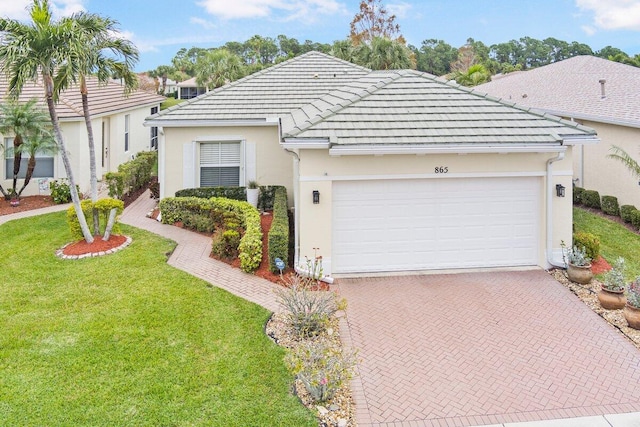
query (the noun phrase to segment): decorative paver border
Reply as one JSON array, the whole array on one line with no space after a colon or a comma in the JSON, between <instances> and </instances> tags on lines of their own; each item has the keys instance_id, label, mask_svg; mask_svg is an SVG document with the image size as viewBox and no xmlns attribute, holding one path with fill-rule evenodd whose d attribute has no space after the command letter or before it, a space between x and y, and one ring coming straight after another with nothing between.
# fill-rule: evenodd
<instances>
[{"instance_id":1,"label":"decorative paver border","mask_svg":"<svg viewBox=\"0 0 640 427\"><path fill-rule=\"evenodd\" d=\"M80 255L65 255L63 252L65 248L75 242L68 243L56 251L56 255L58 258L65 259L75 260L103 256L111 254L119 251L125 248L131 244L132 240L130 236L125 236L126 240L119 246L105 251L94 252Z\"/></svg>"}]
</instances>

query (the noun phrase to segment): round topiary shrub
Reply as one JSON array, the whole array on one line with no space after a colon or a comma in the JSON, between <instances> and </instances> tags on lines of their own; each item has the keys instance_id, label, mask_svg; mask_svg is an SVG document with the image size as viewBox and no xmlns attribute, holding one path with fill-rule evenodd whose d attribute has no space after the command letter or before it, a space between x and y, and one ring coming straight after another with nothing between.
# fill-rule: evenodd
<instances>
[{"instance_id":1,"label":"round topiary shrub","mask_svg":"<svg viewBox=\"0 0 640 427\"><path fill-rule=\"evenodd\" d=\"M587 207L597 209L601 209L601 201L600 196L598 192L594 190L584 190L581 197L582 203Z\"/></svg>"},{"instance_id":2,"label":"round topiary shrub","mask_svg":"<svg viewBox=\"0 0 640 427\"><path fill-rule=\"evenodd\" d=\"M612 196L604 195L606 196L602 196L601 203L602 211L609 215L613 215L618 216L620 214L618 201L616 197Z\"/></svg>"},{"instance_id":3,"label":"round topiary shrub","mask_svg":"<svg viewBox=\"0 0 640 427\"><path fill-rule=\"evenodd\" d=\"M584 192L584 188L578 187L573 187L573 203L577 205L583 204L582 203L582 196Z\"/></svg>"},{"instance_id":4,"label":"round topiary shrub","mask_svg":"<svg viewBox=\"0 0 640 427\"><path fill-rule=\"evenodd\" d=\"M597 236L590 233L582 232L578 232L573 235L573 245L579 248L585 248L585 255L595 261L599 256L600 252L600 242Z\"/></svg>"},{"instance_id":5,"label":"round topiary shrub","mask_svg":"<svg viewBox=\"0 0 640 427\"><path fill-rule=\"evenodd\" d=\"M632 213L637 210L635 206L631 205L622 205L620 208L620 215L624 222L627 223L631 223L632 221Z\"/></svg>"}]
</instances>

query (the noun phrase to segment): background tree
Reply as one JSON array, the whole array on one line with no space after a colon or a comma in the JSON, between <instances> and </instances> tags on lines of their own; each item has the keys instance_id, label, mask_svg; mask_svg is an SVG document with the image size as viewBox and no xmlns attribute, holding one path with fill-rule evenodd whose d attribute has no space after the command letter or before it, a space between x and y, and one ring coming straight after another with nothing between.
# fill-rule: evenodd
<instances>
[{"instance_id":1,"label":"background tree","mask_svg":"<svg viewBox=\"0 0 640 427\"><path fill-rule=\"evenodd\" d=\"M0 185L0 190L6 199L19 196L21 192L17 190L17 182L21 167L22 161L23 145L41 135L51 135L50 128L51 127L50 120L47 113L38 107L36 99L32 99L24 103L13 100L0 104L0 132L4 135L13 135L13 145L11 151L13 155L12 189L7 192Z\"/></svg>"},{"instance_id":2,"label":"background tree","mask_svg":"<svg viewBox=\"0 0 640 427\"><path fill-rule=\"evenodd\" d=\"M29 10L31 21L28 25L12 19L0 18L0 31L2 35L0 46L0 70L9 77L9 93L14 99L19 96L25 84L39 81L43 84L45 98L56 140L70 186L70 190L75 212L85 239L88 243L92 243L93 239L80 204L80 200L63 136L60 127L55 105L60 93L60 88L54 84L54 74L65 62L69 50L80 51L79 36L70 19L57 22L52 20L51 11L47 0L34 0Z\"/></svg>"},{"instance_id":3,"label":"background tree","mask_svg":"<svg viewBox=\"0 0 640 427\"><path fill-rule=\"evenodd\" d=\"M48 155L53 155L57 153L58 147L52 132L48 129L44 132L39 132L32 135L27 138L20 147L18 151L22 154L26 153L29 157L27 164L27 168L22 186L17 192L17 196L20 197L22 193L29 183L35 170L37 160L36 156L39 154Z\"/></svg>"},{"instance_id":4,"label":"background tree","mask_svg":"<svg viewBox=\"0 0 640 427\"><path fill-rule=\"evenodd\" d=\"M395 39L404 45L405 41L400 32L400 26L396 22L396 16L389 13L380 0L361 0L359 7L359 11L354 17L350 25L350 38L354 46L371 43L373 39L377 37L391 39Z\"/></svg>"},{"instance_id":5,"label":"background tree","mask_svg":"<svg viewBox=\"0 0 640 427\"><path fill-rule=\"evenodd\" d=\"M155 69L148 72L148 76L159 79L160 82L159 89L156 91L160 94L164 95L166 92L167 81L168 77L176 72L174 67L170 65L160 65Z\"/></svg>"},{"instance_id":6,"label":"background tree","mask_svg":"<svg viewBox=\"0 0 640 427\"><path fill-rule=\"evenodd\" d=\"M457 71L453 73L452 77L458 84L463 85L469 87L476 86L483 83L489 82L491 79L491 75L485 67L481 64L474 64L466 70Z\"/></svg>"},{"instance_id":7,"label":"background tree","mask_svg":"<svg viewBox=\"0 0 640 427\"><path fill-rule=\"evenodd\" d=\"M406 46L396 40L380 37L374 37L369 44L362 44L356 47L356 56L358 64L371 69L376 70L407 69L414 69L416 64L413 52Z\"/></svg>"},{"instance_id":8,"label":"background tree","mask_svg":"<svg viewBox=\"0 0 640 427\"><path fill-rule=\"evenodd\" d=\"M205 55L199 57L196 67L196 81L198 85L210 88L214 88L222 86L227 83L243 77L244 73L244 67L241 58L225 49L217 49L212 51L208 51Z\"/></svg>"},{"instance_id":9,"label":"background tree","mask_svg":"<svg viewBox=\"0 0 640 427\"><path fill-rule=\"evenodd\" d=\"M430 39L423 41L420 49L412 48L413 52L416 57L416 65L417 69L434 75L441 76L447 74L451 71L451 64L455 62L458 58L458 50L442 40Z\"/></svg>"}]
</instances>

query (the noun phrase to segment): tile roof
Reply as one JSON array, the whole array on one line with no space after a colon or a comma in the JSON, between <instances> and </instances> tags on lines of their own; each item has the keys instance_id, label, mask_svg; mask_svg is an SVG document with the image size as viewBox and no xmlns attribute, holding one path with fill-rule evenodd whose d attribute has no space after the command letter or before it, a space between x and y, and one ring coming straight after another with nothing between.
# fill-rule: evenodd
<instances>
[{"instance_id":1,"label":"tile roof","mask_svg":"<svg viewBox=\"0 0 640 427\"><path fill-rule=\"evenodd\" d=\"M90 111L93 116L107 114L139 107L161 103L166 98L152 93L137 90L125 97L123 90L123 86L117 83L110 82L106 84L99 84L96 78L90 77L87 81ZM82 101L79 88L75 86L63 92L56 106L56 110L61 120L83 120ZM34 98L38 99L41 106L46 109L43 86L39 84L26 84L19 99L25 101ZM6 99L8 94L8 81L5 76L0 75L0 92L2 99Z\"/></svg>"},{"instance_id":2,"label":"tile roof","mask_svg":"<svg viewBox=\"0 0 640 427\"><path fill-rule=\"evenodd\" d=\"M318 52L310 52L222 87L164 111L147 119L154 126L205 125L211 122L239 122L249 120L281 119L283 138L329 139L335 145L394 145L463 143L559 143L563 137L582 137L595 135L594 131L578 124L475 93L466 88L447 82L428 74L410 70L386 71L372 71Z\"/></svg>"},{"instance_id":3,"label":"tile roof","mask_svg":"<svg viewBox=\"0 0 640 427\"><path fill-rule=\"evenodd\" d=\"M640 68L627 65L592 56L579 56L527 71L507 74L485 84L477 86L476 90L523 105L539 108L562 116L625 124L640 127ZM605 80L605 91L606 97L602 98L600 80Z\"/></svg>"},{"instance_id":4,"label":"tile roof","mask_svg":"<svg viewBox=\"0 0 640 427\"><path fill-rule=\"evenodd\" d=\"M368 74L370 70L319 52L309 52L236 81L168 109L151 118L155 121L162 121L168 125L172 122L183 120L195 121L264 119L270 117L280 117L317 99L353 80Z\"/></svg>"},{"instance_id":5,"label":"tile roof","mask_svg":"<svg viewBox=\"0 0 640 427\"><path fill-rule=\"evenodd\" d=\"M410 70L374 72L294 112L282 120L284 138L330 138L332 143L338 145L381 145L472 143L498 144L503 143L550 143L559 142L559 137L580 137L594 135L593 130L569 121L502 102L490 97L480 95L460 86L442 81L428 74Z\"/></svg>"}]
</instances>

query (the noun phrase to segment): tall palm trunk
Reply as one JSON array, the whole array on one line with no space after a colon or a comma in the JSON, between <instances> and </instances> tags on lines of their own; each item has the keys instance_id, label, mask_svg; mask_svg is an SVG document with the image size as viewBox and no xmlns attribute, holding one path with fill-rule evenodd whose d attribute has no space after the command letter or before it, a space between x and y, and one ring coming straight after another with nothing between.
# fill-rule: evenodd
<instances>
[{"instance_id":1,"label":"tall palm trunk","mask_svg":"<svg viewBox=\"0 0 640 427\"><path fill-rule=\"evenodd\" d=\"M53 94L54 83L51 75L43 73L43 81L45 86L47 107L50 115L55 135L63 162L69 183L71 195L74 207L84 238L87 243L92 243L94 240L81 207L80 200L66 148L59 124L57 113L55 109Z\"/></svg>"},{"instance_id":2,"label":"tall palm trunk","mask_svg":"<svg viewBox=\"0 0 640 427\"><path fill-rule=\"evenodd\" d=\"M20 197L20 196L26 187L29 183L33 175L34 169L35 171L36 161L35 156L31 156L28 161L28 165L23 184L19 191L17 192L17 196Z\"/></svg>"},{"instance_id":3,"label":"tall palm trunk","mask_svg":"<svg viewBox=\"0 0 640 427\"><path fill-rule=\"evenodd\" d=\"M13 174L13 182L11 194L16 195L17 181L22 159L22 154L20 150L20 146L22 145L23 141L21 135L16 135L13 142L14 151Z\"/></svg>"},{"instance_id":4,"label":"tall palm trunk","mask_svg":"<svg viewBox=\"0 0 640 427\"><path fill-rule=\"evenodd\" d=\"M81 76L81 82L80 86L83 110L84 118L87 131L90 161L91 199L94 204L98 201L97 180L97 170L94 138L88 101L88 90L85 76ZM93 219L93 223L94 235L99 235L100 231L99 224L99 214L98 210L94 208L92 213Z\"/></svg>"}]
</instances>

